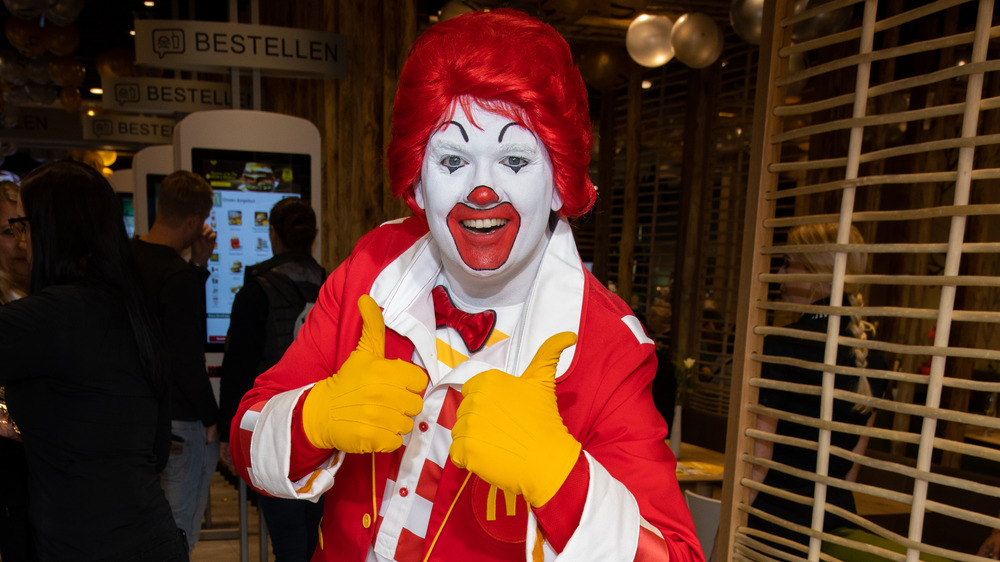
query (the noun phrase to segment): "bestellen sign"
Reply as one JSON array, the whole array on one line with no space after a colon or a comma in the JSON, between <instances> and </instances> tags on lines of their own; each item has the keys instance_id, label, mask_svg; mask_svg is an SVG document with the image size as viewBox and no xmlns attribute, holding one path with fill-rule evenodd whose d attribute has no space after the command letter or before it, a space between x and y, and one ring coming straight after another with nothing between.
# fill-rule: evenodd
<instances>
[{"instance_id":1,"label":"bestellen sign","mask_svg":"<svg viewBox=\"0 0 1000 562\"><path fill-rule=\"evenodd\" d=\"M245 24L180 20L135 20L136 63L143 65L178 69L201 70L234 67L256 68L269 75L340 78L345 74L345 42L343 36L333 33L282 27Z\"/></svg>"},{"instance_id":2,"label":"bestellen sign","mask_svg":"<svg viewBox=\"0 0 1000 562\"><path fill-rule=\"evenodd\" d=\"M202 110L229 109L233 107L231 88L229 83L174 79L125 77L103 77L102 81L103 97L102 104L105 109L138 112L181 112L188 113Z\"/></svg>"},{"instance_id":3,"label":"bestellen sign","mask_svg":"<svg viewBox=\"0 0 1000 562\"><path fill-rule=\"evenodd\" d=\"M106 114L97 116L82 115L83 140L112 141L119 141L143 144L171 144L173 131L176 120L141 116L115 115Z\"/></svg>"}]
</instances>

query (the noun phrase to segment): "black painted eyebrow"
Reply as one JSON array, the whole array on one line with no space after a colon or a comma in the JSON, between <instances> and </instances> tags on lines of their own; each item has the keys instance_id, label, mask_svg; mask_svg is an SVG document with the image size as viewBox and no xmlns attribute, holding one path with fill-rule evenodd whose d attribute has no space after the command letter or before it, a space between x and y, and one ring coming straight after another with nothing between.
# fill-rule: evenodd
<instances>
[{"instance_id":1,"label":"black painted eyebrow","mask_svg":"<svg viewBox=\"0 0 1000 562\"><path fill-rule=\"evenodd\" d=\"M459 123L453 120L448 122L448 123L456 125L460 130L462 136L465 142L467 143L469 142L469 138L463 126Z\"/></svg>"},{"instance_id":2,"label":"black painted eyebrow","mask_svg":"<svg viewBox=\"0 0 1000 562\"><path fill-rule=\"evenodd\" d=\"M498 143L502 143L505 133L509 127L517 125L517 123L513 122L509 123L503 127L499 134L498 139Z\"/></svg>"}]
</instances>

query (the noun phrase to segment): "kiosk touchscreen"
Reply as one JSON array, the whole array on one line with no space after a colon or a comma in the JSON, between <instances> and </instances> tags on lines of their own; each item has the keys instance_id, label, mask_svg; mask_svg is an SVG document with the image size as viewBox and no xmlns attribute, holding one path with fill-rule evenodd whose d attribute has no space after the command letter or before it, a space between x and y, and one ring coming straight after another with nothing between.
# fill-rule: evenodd
<instances>
[{"instance_id":1,"label":"kiosk touchscreen","mask_svg":"<svg viewBox=\"0 0 1000 562\"><path fill-rule=\"evenodd\" d=\"M206 352L223 351L233 300L243 284L246 267L272 258L269 234L268 215L274 204L285 197L299 197L310 200L312 207L318 211L320 203L319 175L320 141L318 129L306 120L285 115L248 110L218 110L193 113L180 122L174 130L175 168L189 170L206 178L213 189L215 200L208 221L217 234L217 244L208 264L210 276L206 284ZM319 255L320 234L314 249L315 255Z\"/></svg>"}]
</instances>

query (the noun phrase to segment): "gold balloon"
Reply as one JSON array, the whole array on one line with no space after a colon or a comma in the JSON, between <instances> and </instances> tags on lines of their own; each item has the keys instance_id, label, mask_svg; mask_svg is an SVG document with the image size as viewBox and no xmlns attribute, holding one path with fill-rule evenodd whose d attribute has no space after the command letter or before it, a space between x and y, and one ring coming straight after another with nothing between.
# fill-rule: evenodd
<instances>
[{"instance_id":1,"label":"gold balloon","mask_svg":"<svg viewBox=\"0 0 1000 562\"><path fill-rule=\"evenodd\" d=\"M86 70L83 64L75 58L70 56L62 56L60 57L52 57L48 63L48 71L53 82L65 88L77 88L83 81L86 74Z\"/></svg>"},{"instance_id":2,"label":"gold balloon","mask_svg":"<svg viewBox=\"0 0 1000 562\"><path fill-rule=\"evenodd\" d=\"M115 47L99 54L96 63L98 74L102 77L127 77L134 76L136 71L135 56L131 50L125 47Z\"/></svg>"},{"instance_id":3,"label":"gold balloon","mask_svg":"<svg viewBox=\"0 0 1000 562\"><path fill-rule=\"evenodd\" d=\"M584 81L594 87L599 89L613 86L625 80L627 69L627 60L623 51L618 47L595 42L589 44L578 57L577 64Z\"/></svg>"},{"instance_id":4,"label":"gold balloon","mask_svg":"<svg viewBox=\"0 0 1000 562\"><path fill-rule=\"evenodd\" d=\"M46 26L49 30L47 37L46 49L54 55L63 56L68 55L75 51L79 45L80 39L79 31L73 25L63 26L58 26L54 24L50 24Z\"/></svg>"},{"instance_id":5,"label":"gold balloon","mask_svg":"<svg viewBox=\"0 0 1000 562\"><path fill-rule=\"evenodd\" d=\"M72 159L82 163L100 172L104 167L103 158L100 156L99 151L93 150L81 150L73 149L67 151L67 155Z\"/></svg>"},{"instance_id":6,"label":"gold balloon","mask_svg":"<svg viewBox=\"0 0 1000 562\"><path fill-rule=\"evenodd\" d=\"M15 17L8 17L5 23L5 35L15 48L27 57L36 57L41 55L46 51L47 31L40 27L37 20L28 20Z\"/></svg>"},{"instance_id":7,"label":"gold balloon","mask_svg":"<svg viewBox=\"0 0 1000 562\"><path fill-rule=\"evenodd\" d=\"M715 62L721 54L723 49L723 35L721 30L712 18L704 14L691 12L681 16L674 24L671 35L671 42L674 49L674 55L683 63L692 68L706 68Z\"/></svg>"},{"instance_id":8,"label":"gold balloon","mask_svg":"<svg viewBox=\"0 0 1000 562\"><path fill-rule=\"evenodd\" d=\"M117 152L113 150L99 150L95 152L101 159L104 166L109 167L115 163L117 159Z\"/></svg>"},{"instance_id":9,"label":"gold balloon","mask_svg":"<svg viewBox=\"0 0 1000 562\"><path fill-rule=\"evenodd\" d=\"M82 96L80 90L76 88L63 87L61 91L60 98L64 110L73 113L79 111L82 103Z\"/></svg>"}]
</instances>

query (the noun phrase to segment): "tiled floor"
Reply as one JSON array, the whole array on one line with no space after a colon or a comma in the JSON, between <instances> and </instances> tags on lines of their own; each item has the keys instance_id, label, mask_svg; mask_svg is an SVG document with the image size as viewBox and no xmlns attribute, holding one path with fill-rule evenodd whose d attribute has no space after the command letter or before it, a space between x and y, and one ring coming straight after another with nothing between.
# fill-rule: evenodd
<instances>
[{"instance_id":1,"label":"tiled floor","mask_svg":"<svg viewBox=\"0 0 1000 562\"><path fill-rule=\"evenodd\" d=\"M239 562L243 560L250 562L274 561L274 556L268 547L268 556L264 560L260 556L260 537L258 512L257 508L248 502L247 507L248 552L246 558L241 558L241 552L239 536L240 527L239 510L239 495L237 486L217 471L213 478L210 494L210 525L203 528L201 538L195 546L191 562Z\"/></svg>"}]
</instances>

